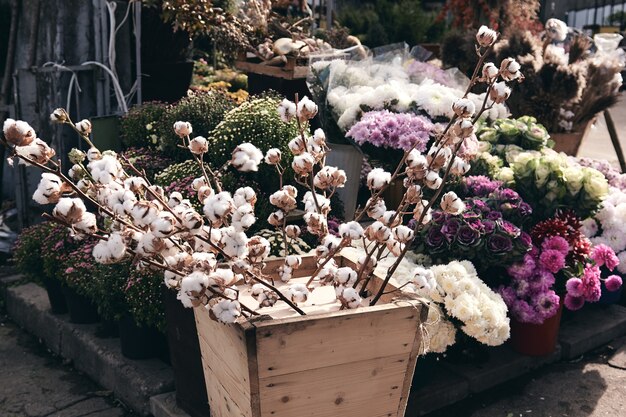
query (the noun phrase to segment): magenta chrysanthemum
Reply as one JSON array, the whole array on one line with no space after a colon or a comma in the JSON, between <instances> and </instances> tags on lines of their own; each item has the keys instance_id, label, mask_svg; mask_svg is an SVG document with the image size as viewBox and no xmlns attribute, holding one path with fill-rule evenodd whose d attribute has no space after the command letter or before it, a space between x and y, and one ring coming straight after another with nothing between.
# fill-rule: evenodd
<instances>
[{"instance_id":1,"label":"magenta chrysanthemum","mask_svg":"<svg viewBox=\"0 0 626 417\"><path fill-rule=\"evenodd\" d=\"M565 296L564 303L565 307L572 311L579 310L583 306L585 302L584 298L580 297L574 297L569 294Z\"/></svg>"},{"instance_id":2,"label":"magenta chrysanthemum","mask_svg":"<svg viewBox=\"0 0 626 417\"><path fill-rule=\"evenodd\" d=\"M545 252L545 250L556 250L560 252L564 255L567 255L570 249L567 240L560 236L554 236L544 240L542 244L542 248Z\"/></svg>"},{"instance_id":3,"label":"magenta chrysanthemum","mask_svg":"<svg viewBox=\"0 0 626 417\"><path fill-rule=\"evenodd\" d=\"M581 279L579 278L570 278L566 283L566 289L568 294L574 297L581 297L583 294L583 283Z\"/></svg>"},{"instance_id":4,"label":"magenta chrysanthemum","mask_svg":"<svg viewBox=\"0 0 626 417\"><path fill-rule=\"evenodd\" d=\"M539 259L542 267L553 273L559 272L565 265L565 256L562 252L553 249L549 249L542 252Z\"/></svg>"},{"instance_id":5,"label":"magenta chrysanthemum","mask_svg":"<svg viewBox=\"0 0 626 417\"><path fill-rule=\"evenodd\" d=\"M622 285L622 280L620 276L616 275L611 275L606 279L604 283L607 290L611 292L617 291Z\"/></svg>"},{"instance_id":6,"label":"magenta chrysanthemum","mask_svg":"<svg viewBox=\"0 0 626 417\"><path fill-rule=\"evenodd\" d=\"M612 272L619 264L619 260L612 248L607 245L603 244L599 244L593 247L591 254L591 257L598 266L606 266Z\"/></svg>"}]
</instances>

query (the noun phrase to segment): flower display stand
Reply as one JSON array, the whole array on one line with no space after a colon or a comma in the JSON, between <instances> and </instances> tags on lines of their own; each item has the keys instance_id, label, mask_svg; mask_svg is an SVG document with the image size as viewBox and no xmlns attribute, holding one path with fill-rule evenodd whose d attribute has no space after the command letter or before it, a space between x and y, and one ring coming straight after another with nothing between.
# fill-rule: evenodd
<instances>
[{"instance_id":1,"label":"flower display stand","mask_svg":"<svg viewBox=\"0 0 626 417\"><path fill-rule=\"evenodd\" d=\"M402 417L404 413L421 341L420 325L427 314L427 307L415 301L403 301L350 310L276 319L264 316L227 325L212 321L206 308L195 308L195 314L212 417L244 416L249 417L338 416L347 417L380 416ZM309 256L297 272L311 274L315 264L314 258ZM275 270L283 261L279 260L265 267ZM338 257L339 264L349 263L347 259Z\"/></svg>"}]
</instances>

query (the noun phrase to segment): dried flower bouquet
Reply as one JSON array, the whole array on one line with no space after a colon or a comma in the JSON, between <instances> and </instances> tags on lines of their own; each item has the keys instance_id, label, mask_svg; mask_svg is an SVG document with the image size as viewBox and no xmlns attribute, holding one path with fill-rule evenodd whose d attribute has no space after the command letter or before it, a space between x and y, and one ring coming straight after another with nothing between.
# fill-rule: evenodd
<instances>
[{"instance_id":1,"label":"dried flower bouquet","mask_svg":"<svg viewBox=\"0 0 626 417\"><path fill-rule=\"evenodd\" d=\"M70 228L78 238L88 235L99 239L93 250L94 259L102 263L114 263L131 257L137 268L153 268L164 270L165 284L178 290L178 298L187 306L206 306L214 320L229 323L261 314L264 308L280 305L302 315L317 309L306 301L323 287L332 285L334 309L350 309L377 304L385 294L393 274L425 224L431 222L431 211L437 204L444 212L454 215L465 211L464 202L453 192L443 192L451 176L462 176L470 169L469 155L458 152L467 142L475 141L475 124L484 112L506 101L511 92L506 83L524 79L515 60L507 58L498 66L483 62L500 35L483 26L476 35L479 60L465 95L454 102L452 118L425 154L414 148L406 151L393 173L376 167L368 175L367 184L373 195L354 220L339 225L339 237L329 234L327 225L331 196L346 183L346 175L342 170L325 164L328 149L324 133L320 130L309 136L306 122L317 114L317 105L305 97L294 102L285 99L279 106L279 113L285 122L297 120L300 134L288 144L292 155L286 156L276 149L270 149L264 154L251 143L241 143L233 150L231 159L221 167L211 167L202 160L210 144L204 137L192 137L193 127L185 121L175 122L174 129L181 141L179 146L188 148L204 174L192 184L203 207L204 216L177 192L166 194L162 188L154 185L129 161L110 151L100 152L89 140L91 126L87 119L74 124L65 110L57 109L51 115L52 120L73 127L91 148L85 153L73 149L69 155L73 165L66 175L52 150L26 122L8 119L4 125L4 143L13 159L45 171L33 199L42 204L55 204L50 218ZM292 254L288 244L273 277L265 271L271 244L262 236L247 236L246 231L256 220L254 213L257 193L250 187L239 188L233 194L223 189L220 179L229 166L241 172L256 171L263 161L275 167L281 187L269 198L275 209L268 221L282 232L284 242L296 239L302 232L298 226L286 224L287 215L297 207L298 188L283 182L283 174L288 163L295 173L295 181L306 190L302 198L307 231L319 237L320 244L315 251L313 271L305 282L292 279L303 264L303 256ZM395 179L403 179L406 191L398 207L387 208L380 195ZM340 266L335 260L344 248L350 247L356 241L362 242L366 252L351 266ZM382 281L371 287L374 269L379 261L388 257L395 258ZM486 93L480 109L468 97L470 88L478 82L486 85ZM375 221L365 228L361 223L367 215ZM408 216L415 220L413 229L403 224Z\"/></svg>"}]
</instances>

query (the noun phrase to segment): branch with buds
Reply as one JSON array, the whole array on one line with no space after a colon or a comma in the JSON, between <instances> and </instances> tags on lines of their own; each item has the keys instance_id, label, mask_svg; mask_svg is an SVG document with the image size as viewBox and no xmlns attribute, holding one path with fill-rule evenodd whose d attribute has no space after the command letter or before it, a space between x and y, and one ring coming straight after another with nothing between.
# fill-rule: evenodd
<instances>
[{"instance_id":1,"label":"branch with buds","mask_svg":"<svg viewBox=\"0 0 626 417\"><path fill-rule=\"evenodd\" d=\"M186 121L175 122L173 129L199 166L203 175L192 182L203 209L201 214L178 191L167 195L161 187L150 184L144 173L125 160L130 172L125 171L117 155L112 151L99 152L89 139L91 124L86 120L74 124L64 109L55 110L50 119L70 126L80 134L90 148L86 153L76 150L70 152L71 167L67 176L53 159L54 151L38 138L28 123L8 119L4 125L4 143L9 149L11 157L42 169L44 173L33 199L42 204L56 204L50 218L68 227L77 235L91 235L99 240L92 253L97 262L110 263L131 257L137 266L162 269L166 286L178 290L178 299L187 307L205 306L215 320L229 324L241 317L259 314L258 310L282 303L301 315L311 292L326 285L333 285L340 309L347 309L376 304L382 296L400 262L414 243L423 225L429 222L432 208L438 204L446 213L459 214L466 209L454 192L442 193L451 176L462 176L469 171L475 122L496 103L503 103L512 92L506 83L523 79L516 61L506 58L499 67L483 62L499 35L487 28L481 28L477 35L479 61L465 96L453 103L454 116L424 154L413 148L406 152L393 173L376 167L368 174L367 183L372 195L356 218L340 225L338 238L329 233L328 224L331 197L346 183L346 173L339 168L325 165L329 150L324 132L318 128L312 135L305 126L318 113L317 105L306 97L282 101L278 108L279 117L287 123L295 118L300 132L289 143L289 158L278 149L270 149L264 154L251 143L241 143L232 152L231 160L217 170L203 161L210 143L202 136L192 137L193 127ZM285 245L282 262L277 271L278 284L264 272L271 245L264 237L245 234L256 221L254 210L258 194L250 187L239 188L232 193L223 189L221 177L229 166L241 172L257 171L262 161L275 167L281 187L268 198L274 209L267 221L281 231ZM307 283L293 282L294 272L302 265L302 257L290 254L289 245L303 233L299 226L287 224L287 217L298 205L298 188L285 183L284 172L288 165L294 170L296 182L306 190L299 202L303 205L306 230L319 238L320 245L315 249L316 267ZM353 267L339 267L334 259L343 249L362 241L366 252ZM405 189L403 198L397 207L388 210L381 196L391 183L402 179ZM368 290L376 265L390 255L396 259L374 295ZM482 82L488 87L480 110L467 97L471 87ZM241 282L251 284L248 294L256 300L257 306L243 305L240 300ZM403 224L407 215L416 221L413 229ZM359 223L367 215L374 221L365 228ZM97 209L95 213L88 212L85 202Z\"/></svg>"}]
</instances>

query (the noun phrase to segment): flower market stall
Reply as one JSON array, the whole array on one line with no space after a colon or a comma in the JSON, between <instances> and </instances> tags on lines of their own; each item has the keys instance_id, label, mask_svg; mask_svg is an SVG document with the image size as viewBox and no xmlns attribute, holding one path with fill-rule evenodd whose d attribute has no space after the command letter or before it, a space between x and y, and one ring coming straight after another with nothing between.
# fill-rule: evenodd
<instances>
[{"instance_id":1,"label":"flower market stall","mask_svg":"<svg viewBox=\"0 0 626 417\"><path fill-rule=\"evenodd\" d=\"M196 91L174 104L148 103L133 109L120 120L123 151L98 150L93 144L90 120L74 121L63 107L52 111L51 123L75 131L87 150L71 149L68 167L26 121L6 119L1 140L13 164L43 171L33 199L45 207L45 222L22 232L14 256L21 270L45 284L55 313L69 307L72 320L119 321L123 352L130 358L166 356L163 329L169 325L171 361L195 367L193 373L178 372L181 388L194 375L201 405L208 402L212 416L292 416L306 409L310 416L404 416L411 391L428 385L429 373L420 370L421 362L471 362L479 351L488 356L498 346L509 346L521 355L547 357L557 350L559 327L571 312L623 301L622 276L626 271L626 185L625 176L608 163L559 153L554 134L577 130L616 100L624 61L577 34L569 36L559 21L550 20L541 36L526 32L501 33L484 26L462 41L471 42L475 55L469 74L424 60L423 49L397 45L360 54L317 54L305 39L301 46L261 43L254 51L265 63L296 52L307 55L309 96L282 97L271 92L242 98L222 90ZM345 166L331 166L335 138L362 150L358 208L346 218L341 198L350 179ZM162 290L171 303L174 299L185 324L166 323ZM181 352L172 333L186 329L192 350ZM141 333L149 341L146 352L130 341ZM268 21L268 16L247 15L241 22ZM91 313L72 314L79 304ZM331 47L317 41L322 53ZM312 126L318 117L324 129Z\"/></svg>"}]
</instances>

